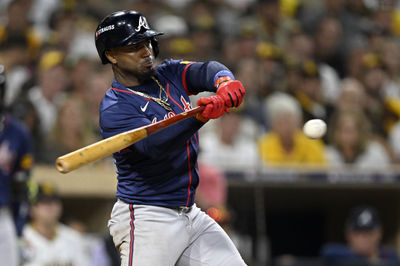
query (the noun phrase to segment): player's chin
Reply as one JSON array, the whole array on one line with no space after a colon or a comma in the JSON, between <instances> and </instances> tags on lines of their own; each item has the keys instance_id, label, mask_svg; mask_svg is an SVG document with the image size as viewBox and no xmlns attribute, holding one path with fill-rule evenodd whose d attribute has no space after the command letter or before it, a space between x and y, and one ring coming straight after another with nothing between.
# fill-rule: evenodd
<instances>
[{"instance_id":1,"label":"player's chin","mask_svg":"<svg viewBox=\"0 0 400 266\"><path fill-rule=\"evenodd\" d=\"M155 72L154 68L147 68L143 69L140 73L137 73L138 78L141 80L147 80L151 79L151 78L155 73Z\"/></svg>"}]
</instances>

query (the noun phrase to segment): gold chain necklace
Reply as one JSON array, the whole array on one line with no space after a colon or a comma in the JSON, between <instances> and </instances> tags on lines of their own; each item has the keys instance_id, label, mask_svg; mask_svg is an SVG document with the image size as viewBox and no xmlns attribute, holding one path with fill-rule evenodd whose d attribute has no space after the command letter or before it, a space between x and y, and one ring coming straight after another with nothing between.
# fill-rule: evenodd
<instances>
[{"instance_id":1,"label":"gold chain necklace","mask_svg":"<svg viewBox=\"0 0 400 266\"><path fill-rule=\"evenodd\" d=\"M143 97L148 98L154 101L168 111L172 111L172 108L171 108L169 103L167 102L169 98L167 91L165 89L160 83L153 75L152 78L155 82L156 82L160 89L159 98L154 97L142 92L136 91L129 88L126 88L130 91L138 95ZM162 94L164 93L165 95L165 99L162 99Z\"/></svg>"}]
</instances>

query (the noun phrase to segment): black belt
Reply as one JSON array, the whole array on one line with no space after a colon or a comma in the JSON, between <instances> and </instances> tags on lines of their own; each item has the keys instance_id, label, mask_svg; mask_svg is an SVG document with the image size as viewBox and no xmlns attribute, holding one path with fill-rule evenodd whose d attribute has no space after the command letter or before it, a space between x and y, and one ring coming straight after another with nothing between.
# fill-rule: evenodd
<instances>
[{"instance_id":1,"label":"black belt","mask_svg":"<svg viewBox=\"0 0 400 266\"><path fill-rule=\"evenodd\" d=\"M174 207L166 206L166 208L172 209L177 211L181 213L188 213L192 210L192 206L182 206Z\"/></svg>"}]
</instances>

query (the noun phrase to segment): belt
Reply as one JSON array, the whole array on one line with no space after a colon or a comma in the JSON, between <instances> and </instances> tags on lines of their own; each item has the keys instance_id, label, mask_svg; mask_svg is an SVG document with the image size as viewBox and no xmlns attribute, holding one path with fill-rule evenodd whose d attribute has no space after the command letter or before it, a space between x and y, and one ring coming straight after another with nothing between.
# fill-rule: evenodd
<instances>
[{"instance_id":1,"label":"belt","mask_svg":"<svg viewBox=\"0 0 400 266\"><path fill-rule=\"evenodd\" d=\"M192 206L185 206L171 207L167 206L166 208L167 208L178 211L180 213L188 213L192 210Z\"/></svg>"}]
</instances>

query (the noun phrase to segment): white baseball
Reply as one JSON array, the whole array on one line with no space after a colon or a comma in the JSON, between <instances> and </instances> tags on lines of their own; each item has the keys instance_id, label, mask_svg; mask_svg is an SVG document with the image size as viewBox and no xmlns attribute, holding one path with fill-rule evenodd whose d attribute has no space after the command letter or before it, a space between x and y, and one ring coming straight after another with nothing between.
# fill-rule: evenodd
<instances>
[{"instance_id":1,"label":"white baseball","mask_svg":"<svg viewBox=\"0 0 400 266\"><path fill-rule=\"evenodd\" d=\"M304 134L308 137L313 139L317 139L322 137L326 133L327 127L326 123L323 120L319 119L311 119L304 124L303 129Z\"/></svg>"}]
</instances>

